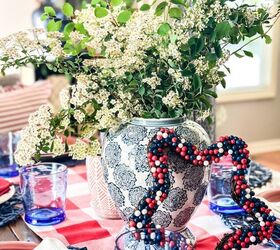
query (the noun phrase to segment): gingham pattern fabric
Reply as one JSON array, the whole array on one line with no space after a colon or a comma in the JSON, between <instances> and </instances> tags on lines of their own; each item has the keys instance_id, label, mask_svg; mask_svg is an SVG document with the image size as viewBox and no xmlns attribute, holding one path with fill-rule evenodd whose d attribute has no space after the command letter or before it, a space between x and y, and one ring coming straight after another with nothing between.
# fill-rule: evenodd
<instances>
[{"instance_id":1,"label":"gingham pattern fabric","mask_svg":"<svg viewBox=\"0 0 280 250\"><path fill-rule=\"evenodd\" d=\"M84 165L80 165L73 168L69 168L66 207L67 219L63 222L54 226L39 227L29 226L34 232L38 234L41 238L50 237L56 238L60 240L66 245L71 245L79 247L83 247L85 246L90 250L113 250L115 245L115 239L124 227L125 223L120 220L108 220L97 217L90 205L90 195L86 178L86 169ZM224 233L230 231L223 223L218 215L216 215L209 210L207 198L205 198L187 225L193 232L197 239L196 250L214 250L217 243ZM268 250L270 248L264 248L262 245L249 248L256 250L264 249Z\"/></svg>"}]
</instances>

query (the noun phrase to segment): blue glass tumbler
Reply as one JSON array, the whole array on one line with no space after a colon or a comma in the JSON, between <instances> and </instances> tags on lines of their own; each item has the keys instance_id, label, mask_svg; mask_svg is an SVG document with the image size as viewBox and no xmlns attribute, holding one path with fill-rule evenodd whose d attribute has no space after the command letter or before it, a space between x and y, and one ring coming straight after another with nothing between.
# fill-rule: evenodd
<instances>
[{"instance_id":1,"label":"blue glass tumbler","mask_svg":"<svg viewBox=\"0 0 280 250\"><path fill-rule=\"evenodd\" d=\"M19 140L19 133L7 132L9 133L1 133L0 136L0 177L2 177L6 178L18 176L19 172L18 171L18 166L15 162L13 154L14 154L16 146Z\"/></svg>"},{"instance_id":2,"label":"blue glass tumbler","mask_svg":"<svg viewBox=\"0 0 280 250\"><path fill-rule=\"evenodd\" d=\"M41 163L36 165L28 166L20 168L20 186L23 199L25 214L25 221L31 225L42 226L58 224L65 219L65 204L67 181L67 168L65 165L57 163L49 163Z\"/></svg>"},{"instance_id":3,"label":"blue glass tumbler","mask_svg":"<svg viewBox=\"0 0 280 250\"><path fill-rule=\"evenodd\" d=\"M232 198L231 195L231 180L233 164L232 166L231 156L227 157L223 157L219 163L213 163L211 167L211 171L210 180L207 192L209 200L209 205L210 209L216 213L229 214L234 214L239 215L245 212Z\"/></svg>"}]
</instances>

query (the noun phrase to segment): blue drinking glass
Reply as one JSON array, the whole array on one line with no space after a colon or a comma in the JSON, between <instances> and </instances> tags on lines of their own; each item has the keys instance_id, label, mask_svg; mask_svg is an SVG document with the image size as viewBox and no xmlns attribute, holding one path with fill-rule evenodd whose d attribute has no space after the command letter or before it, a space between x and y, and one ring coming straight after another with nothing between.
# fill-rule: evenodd
<instances>
[{"instance_id":1,"label":"blue drinking glass","mask_svg":"<svg viewBox=\"0 0 280 250\"><path fill-rule=\"evenodd\" d=\"M0 177L2 177L6 178L18 176L19 172L18 171L18 166L15 162L13 154L14 154L16 146L19 140L19 133L16 133L10 132L8 133L4 133L0 134Z\"/></svg>"},{"instance_id":2,"label":"blue drinking glass","mask_svg":"<svg viewBox=\"0 0 280 250\"><path fill-rule=\"evenodd\" d=\"M232 199L231 194L231 185L232 167L233 167L230 156L226 157L228 158L224 158L218 163L213 163L211 167L211 171L210 180L207 192L209 200L209 205L210 209L216 213L229 214L234 214L239 215L244 213L244 210Z\"/></svg>"},{"instance_id":3,"label":"blue drinking glass","mask_svg":"<svg viewBox=\"0 0 280 250\"><path fill-rule=\"evenodd\" d=\"M38 226L55 225L65 220L65 204L67 181L67 168L65 165L57 163L49 163L42 163L35 165L20 168L20 185L25 213L25 221L30 224Z\"/></svg>"}]
</instances>

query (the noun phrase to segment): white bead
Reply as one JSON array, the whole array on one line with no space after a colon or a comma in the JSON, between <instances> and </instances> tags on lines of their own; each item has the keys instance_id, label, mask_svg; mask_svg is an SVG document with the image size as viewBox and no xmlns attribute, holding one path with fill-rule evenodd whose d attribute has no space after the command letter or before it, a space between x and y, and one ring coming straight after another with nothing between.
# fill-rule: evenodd
<instances>
[{"instance_id":1,"label":"white bead","mask_svg":"<svg viewBox=\"0 0 280 250\"><path fill-rule=\"evenodd\" d=\"M199 155L195 158L198 160L201 160L202 157Z\"/></svg>"},{"instance_id":2,"label":"white bead","mask_svg":"<svg viewBox=\"0 0 280 250\"><path fill-rule=\"evenodd\" d=\"M258 212L254 215L258 218L261 216L259 212Z\"/></svg>"},{"instance_id":3,"label":"white bead","mask_svg":"<svg viewBox=\"0 0 280 250\"><path fill-rule=\"evenodd\" d=\"M232 250L237 250L234 248L232 248Z\"/></svg>"},{"instance_id":4,"label":"white bead","mask_svg":"<svg viewBox=\"0 0 280 250\"><path fill-rule=\"evenodd\" d=\"M270 216L274 216L274 214L271 210L269 214Z\"/></svg>"},{"instance_id":5,"label":"white bead","mask_svg":"<svg viewBox=\"0 0 280 250\"><path fill-rule=\"evenodd\" d=\"M185 139L181 139L181 142L184 143L187 141Z\"/></svg>"},{"instance_id":6,"label":"white bead","mask_svg":"<svg viewBox=\"0 0 280 250\"><path fill-rule=\"evenodd\" d=\"M162 136L162 132L160 131L158 131L157 134L158 136Z\"/></svg>"},{"instance_id":7,"label":"white bead","mask_svg":"<svg viewBox=\"0 0 280 250\"><path fill-rule=\"evenodd\" d=\"M218 142L217 144L218 148L222 148L223 147L223 143L222 142Z\"/></svg>"},{"instance_id":8,"label":"white bead","mask_svg":"<svg viewBox=\"0 0 280 250\"><path fill-rule=\"evenodd\" d=\"M263 221L263 219L264 218L260 217L259 216L258 221Z\"/></svg>"},{"instance_id":9,"label":"white bead","mask_svg":"<svg viewBox=\"0 0 280 250\"><path fill-rule=\"evenodd\" d=\"M129 230L131 231L135 231L137 229L134 227L130 227Z\"/></svg>"},{"instance_id":10,"label":"white bead","mask_svg":"<svg viewBox=\"0 0 280 250\"><path fill-rule=\"evenodd\" d=\"M155 232L151 232L150 237L151 239L155 239L156 235Z\"/></svg>"},{"instance_id":11,"label":"white bead","mask_svg":"<svg viewBox=\"0 0 280 250\"><path fill-rule=\"evenodd\" d=\"M147 209L144 209L140 212L144 215L147 214Z\"/></svg>"},{"instance_id":12,"label":"white bead","mask_svg":"<svg viewBox=\"0 0 280 250\"><path fill-rule=\"evenodd\" d=\"M265 244L269 241L265 238L266 239L263 239L262 243Z\"/></svg>"},{"instance_id":13,"label":"white bead","mask_svg":"<svg viewBox=\"0 0 280 250\"><path fill-rule=\"evenodd\" d=\"M237 167L234 166L232 169L234 170L232 171L237 171Z\"/></svg>"},{"instance_id":14,"label":"white bead","mask_svg":"<svg viewBox=\"0 0 280 250\"><path fill-rule=\"evenodd\" d=\"M160 229L161 227L161 225L156 225L156 229Z\"/></svg>"},{"instance_id":15,"label":"white bead","mask_svg":"<svg viewBox=\"0 0 280 250\"><path fill-rule=\"evenodd\" d=\"M138 217L139 216L141 215L141 212L138 210L137 209L134 213L134 215Z\"/></svg>"},{"instance_id":16,"label":"white bead","mask_svg":"<svg viewBox=\"0 0 280 250\"><path fill-rule=\"evenodd\" d=\"M156 172L156 168L154 167L152 167L151 170L152 173L155 173Z\"/></svg>"},{"instance_id":17,"label":"white bead","mask_svg":"<svg viewBox=\"0 0 280 250\"><path fill-rule=\"evenodd\" d=\"M183 148L183 144L181 143L179 143L178 146L179 148Z\"/></svg>"},{"instance_id":18,"label":"white bead","mask_svg":"<svg viewBox=\"0 0 280 250\"><path fill-rule=\"evenodd\" d=\"M161 197L157 196L156 195L155 200L159 201L161 199L159 198Z\"/></svg>"},{"instance_id":19,"label":"white bead","mask_svg":"<svg viewBox=\"0 0 280 250\"><path fill-rule=\"evenodd\" d=\"M157 160L156 162L155 160L155 165L158 166L161 164L159 160Z\"/></svg>"},{"instance_id":20,"label":"white bead","mask_svg":"<svg viewBox=\"0 0 280 250\"><path fill-rule=\"evenodd\" d=\"M167 138L168 136L168 134L166 133L164 133L162 134L163 138Z\"/></svg>"},{"instance_id":21,"label":"white bead","mask_svg":"<svg viewBox=\"0 0 280 250\"><path fill-rule=\"evenodd\" d=\"M229 149L231 150L228 150L228 154L231 154L229 155L233 154L233 150Z\"/></svg>"},{"instance_id":22,"label":"white bead","mask_svg":"<svg viewBox=\"0 0 280 250\"><path fill-rule=\"evenodd\" d=\"M157 204L158 206L161 205L162 202L160 201L161 200L157 201Z\"/></svg>"},{"instance_id":23,"label":"white bead","mask_svg":"<svg viewBox=\"0 0 280 250\"><path fill-rule=\"evenodd\" d=\"M265 226L265 224L262 220L260 223L260 226Z\"/></svg>"},{"instance_id":24,"label":"white bead","mask_svg":"<svg viewBox=\"0 0 280 250\"><path fill-rule=\"evenodd\" d=\"M250 188L246 188L245 190L248 194L249 193L251 192Z\"/></svg>"},{"instance_id":25,"label":"white bead","mask_svg":"<svg viewBox=\"0 0 280 250\"><path fill-rule=\"evenodd\" d=\"M137 223L137 228L139 228L139 229L143 227L143 224L140 222Z\"/></svg>"},{"instance_id":26,"label":"white bead","mask_svg":"<svg viewBox=\"0 0 280 250\"><path fill-rule=\"evenodd\" d=\"M204 166L208 166L209 165L209 161L205 161L203 162Z\"/></svg>"},{"instance_id":27,"label":"white bead","mask_svg":"<svg viewBox=\"0 0 280 250\"><path fill-rule=\"evenodd\" d=\"M256 241L256 237L255 236L251 236L250 239L251 242L255 242Z\"/></svg>"},{"instance_id":28,"label":"white bead","mask_svg":"<svg viewBox=\"0 0 280 250\"><path fill-rule=\"evenodd\" d=\"M246 194L245 196L248 200L249 198L250 200L251 196L250 194Z\"/></svg>"},{"instance_id":29,"label":"white bead","mask_svg":"<svg viewBox=\"0 0 280 250\"><path fill-rule=\"evenodd\" d=\"M144 240L145 238L145 232L141 232L140 235L141 239Z\"/></svg>"},{"instance_id":30,"label":"white bead","mask_svg":"<svg viewBox=\"0 0 280 250\"><path fill-rule=\"evenodd\" d=\"M224 149L223 148L219 148L218 152L221 153L225 152L224 151Z\"/></svg>"},{"instance_id":31,"label":"white bead","mask_svg":"<svg viewBox=\"0 0 280 250\"><path fill-rule=\"evenodd\" d=\"M162 190L161 192L160 190L156 192L157 197L158 196L161 196L162 194Z\"/></svg>"}]
</instances>

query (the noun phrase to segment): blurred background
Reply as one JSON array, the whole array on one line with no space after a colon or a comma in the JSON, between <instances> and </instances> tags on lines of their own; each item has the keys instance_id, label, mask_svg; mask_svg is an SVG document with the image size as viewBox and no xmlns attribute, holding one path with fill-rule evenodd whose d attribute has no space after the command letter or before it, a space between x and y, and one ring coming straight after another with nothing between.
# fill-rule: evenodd
<instances>
[{"instance_id":1,"label":"blurred background","mask_svg":"<svg viewBox=\"0 0 280 250\"><path fill-rule=\"evenodd\" d=\"M231 74L227 79L227 90L219 89L219 97L216 102L216 137L225 134L234 134L239 135L249 142L252 153L260 153L280 150L280 90L279 86L280 76L279 66L280 60L280 29L279 24L272 31L273 44L269 45L265 45L262 41L252 44L248 49L254 53L253 59L248 57L240 59L232 58L229 63L231 68ZM11 95L21 100L19 104L15 101L11 102L11 105L25 106L24 116L20 122L7 123L4 116L16 116L18 120L20 116L9 112L3 111L1 116L1 99L0 102L0 131L9 128L10 130L15 123L19 124L14 128L19 128L27 122L27 114L36 110L38 105L50 101L56 108L59 102L58 94L61 89L68 84L68 80L62 75L55 75L44 67L36 69L32 66L16 70L12 69L7 72L7 76L1 76L0 83L0 91L5 92L8 99L11 99ZM44 27L44 23L40 22L40 16L45 5L52 5L59 11L65 0L13 0L5 1L1 0L0 5L0 37L4 37L16 32L36 27ZM34 86L34 92L31 88L27 94L19 96L10 94L12 90L16 90L21 85L29 85ZM76 0L67 1L78 7L86 1ZM33 84L38 81L42 84L39 90L38 85ZM36 100L35 95L40 96L40 101ZM25 105L23 99L26 98ZM40 81L47 79L47 81Z\"/></svg>"}]
</instances>

